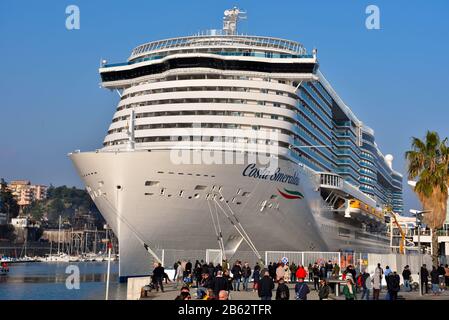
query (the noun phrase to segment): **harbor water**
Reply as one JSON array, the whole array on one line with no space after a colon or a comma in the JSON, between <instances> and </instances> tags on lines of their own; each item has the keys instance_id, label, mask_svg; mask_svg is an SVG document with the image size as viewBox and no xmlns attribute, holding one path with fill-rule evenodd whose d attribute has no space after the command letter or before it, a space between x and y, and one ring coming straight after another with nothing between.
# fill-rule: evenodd
<instances>
[{"instance_id":1,"label":"harbor water","mask_svg":"<svg viewBox=\"0 0 449 320\"><path fill-rule=\"evenodd\" d=\"M105 299L107 262L86 262L54 263L37 262L33 263L18 263L10 265L10 272L5 276L0 276L0 300L101 300ZM111 262L111 272L109 292L109 299L126 299L126 283L118 283L118 262ZM79 270L79 289L74 288L70 289L66 285L66 281L69 276L73 274L73 269Z\"/></svg>"}]
</instances>

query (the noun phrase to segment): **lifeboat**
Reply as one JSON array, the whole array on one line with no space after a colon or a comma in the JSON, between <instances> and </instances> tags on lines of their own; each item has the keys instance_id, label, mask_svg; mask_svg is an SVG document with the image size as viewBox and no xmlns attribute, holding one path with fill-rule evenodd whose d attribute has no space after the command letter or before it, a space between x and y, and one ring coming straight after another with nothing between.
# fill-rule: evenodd
<instances>
[{"instance_id":1,"label":"lifeboat","mask_svg":"<svg viewBox=\"0 0 449 320\"><path fill-rule=\"evenodd\" d=\"M351 214L351 216L363 222L384 222L384 216L381 209L375 208L368 205L357 199L353 199L349 201L349 211Z\"/></svg>"}]
</instances>

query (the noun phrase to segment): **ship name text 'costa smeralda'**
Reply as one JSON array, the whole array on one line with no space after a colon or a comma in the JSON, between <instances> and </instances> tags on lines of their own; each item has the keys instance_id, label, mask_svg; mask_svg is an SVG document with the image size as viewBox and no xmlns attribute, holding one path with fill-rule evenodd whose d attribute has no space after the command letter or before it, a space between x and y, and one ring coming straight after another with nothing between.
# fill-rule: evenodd
<instances>
[{"instance_id":1,"label":"ship name text 'costa smeralda'","mask_svg":"<svg viewBox=\"0 0 449 320\"><path fill-rule=\"evenodd\" d=\"M119 239L121 277L147 274L151 258L160 260L159 249L192 250L219 249L228 260L241 250L252 251L260 259L260 252L270 250L299 251L329 251L350 250L381 253L389 251L388 224L388 211L402 212L402 175L392 169L392 155L383 155L376 144L373 130L362 123L336 93L319 70L316 49L310 55L301 44L293 41L270 37L239 35L236 31L237 21L245 15L237 8L225 11L223 30L211 30L206 33L146 43L135 48L126 63L112 64L103 61L99 71L103 87L118 91L120 99L101 149L90 152L74 152L69 155L94 202Z\"/></svg>"}]
</instances>

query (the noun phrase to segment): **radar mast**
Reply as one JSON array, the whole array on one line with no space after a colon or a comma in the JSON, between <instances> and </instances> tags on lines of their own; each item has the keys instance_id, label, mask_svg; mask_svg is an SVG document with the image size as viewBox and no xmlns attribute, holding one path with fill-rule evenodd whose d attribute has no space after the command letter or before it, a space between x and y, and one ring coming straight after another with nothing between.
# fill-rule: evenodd
<instances>
[{"instance_id":1,"label":"radar mast","mask_svg":"<svg viewBox=\"0 0 449 320\"><path fill-rule=\"evenodd\" d=\"M235 7L231 8L233 9L229 9L224 11L223 24L223 30L226 35L235 35L237 32L237 22L240 20L246 19L246 12L242 11L239 8Z\"/></svg>"}]
</instances>

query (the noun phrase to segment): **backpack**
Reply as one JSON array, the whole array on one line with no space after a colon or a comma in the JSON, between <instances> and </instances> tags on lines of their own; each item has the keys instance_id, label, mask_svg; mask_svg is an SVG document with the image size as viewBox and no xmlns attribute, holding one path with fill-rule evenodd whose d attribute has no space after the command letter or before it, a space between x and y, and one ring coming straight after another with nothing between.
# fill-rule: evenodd
<instances>
[{"instance_id":1,"label":"backpack","mask_svg":"<svg viewBox=\"0 0 449 320\"><path fill-rule=\"evenodd\" d=\"M357 285L360 289L363 285L363 282L362 275L359 275L357 279Z\"/></svg>"},{"instance_id":2,"label":"backpack","mask_svg":"<svg viewBox=\"0 0 449 320\"><path fill-rule=\"evenodd\" d=\"M296 293L296 300L304 300L304 297L300 294L303 292L306 285L301 285L299 289Z\"/></svg>"}]
</instances>

